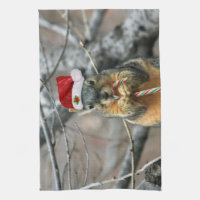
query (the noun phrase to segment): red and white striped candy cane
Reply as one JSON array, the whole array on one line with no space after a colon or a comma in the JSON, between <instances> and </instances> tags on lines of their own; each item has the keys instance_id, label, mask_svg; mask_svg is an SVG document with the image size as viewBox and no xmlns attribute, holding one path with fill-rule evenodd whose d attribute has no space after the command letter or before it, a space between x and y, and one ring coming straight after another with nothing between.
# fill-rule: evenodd
<instances>
[{"instance_id":1,"label":"red and white striped candy cane","mask_svg":"<svg viewBox=\"0 0 200 200\"><path fill-rule=\"evenodd\" d=\"M135 92L135 96L137 97L144 96L150 94L157 93L155 92L160 92L161 88L160 86L158 87L152 88L144 90L137 92ZM128 77L126 77L121 79L120 79L116 81L112 84L112 90L115 91L113 90L121 84L128 81ZM120 98L119 96L113 95L113 97L115 100L119 100Z\"/></svg>"},{"instance_id":2,"label":"red and white striped candy cane","mask_svg":"<svg viewBox=\"0 0 200 200\"><path fill-rule=\"evenodd\" d=\"M152 88L145 90L140 91L135 93L136 98L137 97L144 96L150 94L157 93L155 92L160 92L161 88L160 85L159 87Z\"/></svg>"}]
</instances>

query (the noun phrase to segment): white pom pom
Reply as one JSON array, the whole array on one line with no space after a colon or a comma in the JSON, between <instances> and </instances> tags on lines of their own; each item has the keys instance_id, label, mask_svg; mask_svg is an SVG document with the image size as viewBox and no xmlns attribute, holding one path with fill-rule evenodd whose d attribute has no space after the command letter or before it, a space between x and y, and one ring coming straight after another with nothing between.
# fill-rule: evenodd
<instances>
[{"instance_id":1,"label":"white pom pom","mask_svg":"<svg viewBox=\"0 0 200 200\"><path fill-rule=\"evenodd\" d=\"M71 72L71 74L73 81L80 81L82 78L83 77L81 71L77 69L73 69Z\"/></svg>"}]
</instances>

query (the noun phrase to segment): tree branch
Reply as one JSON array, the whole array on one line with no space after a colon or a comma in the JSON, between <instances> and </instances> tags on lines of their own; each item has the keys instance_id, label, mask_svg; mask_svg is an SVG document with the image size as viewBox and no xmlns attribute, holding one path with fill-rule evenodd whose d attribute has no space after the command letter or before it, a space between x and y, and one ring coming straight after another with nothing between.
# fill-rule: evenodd
<instances>
[{"instance_id":1,"label":"tree branch","mask_svg":"<svg viewBox=\"0 0 200 200\"><path fill-rule=\"evenodd\" d=\"M84 33L85 31L85 36L86 40L89 40L90 42L91 38L91 35L88 23L87 14L86 16L85 10L81 10L82 14L83 22L85 30Z\"/></svg>"},{"instance_id":2,"label":"tree branch","mask_svg":"<svg viewBox=\"0 0 200 200\"><path fill-rule=\"evenodd\" d=\"M127 125L126 121L123 119L123 122L127 132L130 142L131 148L130 150L132 155L132 160L131 158L132 162L132 189L136 188L135 187L135 166L134 155L135 157L134 152L134 139L132 138L130 130L128 126Z\"/></svg>"},{"instance_id":3,"label":"tree branch","mask_svg":"<svg viewBox=\"0 0 200 200\"><path fill-rule=\"evenodd\" d=\"M86 158L86 170L84 184L82 185L85 185L87 181L88 176L89 162L89 156L87 147L86 143L85 138L81 130L80 129L80 128L76 122L74 124L78 130L78 131L81 136L84 146Z\"/></svg>"},{"instance_id":4,"label":"tree branch","mask_svg":"<svg viewBox=\"0 0 200 200\"><path fill-rule=\"evenodd\" d=\"M144 146L149 131L149 127L135 126L132 132L132 133L134 140L134 150L135 154L134 157L135 161L135 165L136 167L139 161L140 157L140 156ZM125 175L126 174L131 172L131 159L132 159L130 150L128 149L130 148L129 146L121 169L120 171L119 174L120 177ZM119 181L115 186L115 188L128 188L130 182L130 178L128 178L124 181Z\"/></svg>"},{"instance_id":5,"label":"tree branch","mask_svg":"<svg viewBox=\"0 0 200 200\"><path fill-rule=\"evenodd\" d=\"M161 156L158 157L151 161L145 164L143 167L138 170L137 169L136 175L140 174L142 172L147 169L147 168L155 163L160 160L161 160Z\"/></svg>"},{"instance_id":6,"label":"tree branch","mask_svg":"<svg viewBox=\"0 0 200 200\"><path fill-rule=\"evenodd\" d=\"M137 187L137 189L144 190L161 190L161 159L160 157L156 159L155 159L153 163L151 160L150 165L148 165L145 169L145 178Z\"/></svg>"},{"instance_id":7,"label":"tree branch","mask_svg":"<svg viewBox=\"0 0 200 200\"><path fill-rule=\"evenodd\" d=\"M159 14L159 10L131 10L130 15L121 25L117 26L114 30L104 37L98 42L92 40L87 46L88 51L92 50L95 54L95 59L97 66L101 66L98 71L102 71L102 68L114 66L119 62L132 57L137 56L141 56L145 57L148 56L152 56L152 47L156 38L158 37L159 23L158 24ZM73 60L69 59L72 55L70 54L66 56L66 59L70 68L76 65L88 69L89 64L86 58L81 55L80 49L76 48L77 49L73 49L73 55L82 56L82 60L81 58ZM49 29L54 30L58 32L62 32L62 36L64 29L56 25L56 30L53 26L55 25L43 20L41 20L40 25L44 27L48 27ZM73 37L72 39L77 46L80 38ZM69 40L71 41L72 34L69 34Z\"/></svg>"},{"instance_id":8,"label":"tree branch","mask_svg":"<svg viewBox=\"0 0 200 200\"><path fill-rule=\"evenodd\" d=\"M106 180L100 182L92 183L84 187L80 188L81 189L89 189L95 187L101 186L105 184L111 183L113 182L124 181L128 178L132 176L132 173L128 173L130 174L127 174L123 176L116 178L114 178ZM158 157L157 158L144 165L144 166L135 173L135 175L137 175L146 170L147 168L152 166L153 164L161 159L162 158Z\"/></svg>"},{"instance_id":9,"label":"tree branch","mask_svg":"<svg viewBox=\"0 0 200 200\"><path fill-rule=\"evenodd\" d=\"M71 189L71 174L70 159L69 146L69 142L66 131L65 130L64 126L58 111L56 106L55 101L51 95L48 88L47 87L43 81L41 79L41 82L43 86L46 89L49 96L54 106L55 110L56 113L61 127L65 138L65 142L67 157L68 165L69 165L68 169L69 185L69 189Z\"/></svg>"},{"instance_id":10,"label":"tree branch","mask_svg":"<svg viewBox=\"0 0 200 200\"><path fill-rule=\"evenodd\" d=\"M44 82L45 85L52 77L56 71L59 66L60 63L63 58L65 51L67 47L68 42L69 28L69 21L68 19L67 21L67 27L66 31L65 40L64 46L60 55L55 66L53 70L48 77ZM42 91L43 87L44 86L41 86L40 91ZM69 15L68 13L68 18L69 20Z\"/></svg>"},{"instance_id":11,"label":"tree branch","mask_svg":"<svg viewBox=\"0 0 200 200\"><path fill-rule=\"evenodd\" d=\"M94 69L97 75L99 73L95 64L91 56L91 54L87 49L81 40L80 43L81 46L87 54L90 60L90 62L91 62Z\"/></svg>"},{"instance_id":12,"label":"tree branch","mask_svg":"<svg viewBox=\"0 0 200 200\"><path fill-rule=\"evenodd\" d=\"M106 10L104 9L97 9L99 10L94 10L91 17L89 24L90 34L91 32L91 37L90 39L91 41L96 39L97 34L101 24L103 20L104 16L106 12Z\"/></svg>"},{"instance_id":13,"label":"tree branch","mask_svg":"<svg viewBox=\"0 0 200 200\"><path fill-rule=\"evenodd\" d=\"M44 121L45 116L44 115L43 109L41 103L40 106L40 120L43 131L47 145L50 156L52 168L54 176L55 182L56 190L61 190L61 184L59 171L57 162L56 160L54 148L51 142L50 135L48 127Z\"/></svg>"},{"instance_id":14,"label":"tree branch","mask_svg":"<svg viewBox=\"0 0 200 200\"><path fill-rule=\"evenodd\" d=\"M41 16L39 18L39 25L42 27L46 28L55 32L59 34L59 35L66 36L66 30L60 26L59 26L55 24L53 24L49 22Z\"/></svg>"},{"instance_id":15,"label":"tree branch","mask_svg":"<svg viewBox=\"0 0 200 200\"><path fill-rule=\"evenodd\" d=\"M42 52L42 54L44 59L47 72L47 76L48 76L50 75L48 62L45 49L43 44L42 40L40 40L40 44ZM55 145L55 137L53 129L55 120L55 115L53 111L52 120L50 124L50 129L49 127L51 135L51 139L52 145ZM53 94L52 88L50 83L48 83L48 85L50 89L50 93ZM50 115L46 116L44 120L46 120L49 116Z\"/></svg>"}]
</instances>

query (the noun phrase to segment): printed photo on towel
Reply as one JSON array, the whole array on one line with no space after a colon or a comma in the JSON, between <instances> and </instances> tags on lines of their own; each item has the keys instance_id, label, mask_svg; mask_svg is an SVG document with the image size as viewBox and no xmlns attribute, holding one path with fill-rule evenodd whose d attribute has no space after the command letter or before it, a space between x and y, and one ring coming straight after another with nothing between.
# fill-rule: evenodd
<instances>
[{"instance_id":1,"label":"printed photo on towel","mask_svg":"<svg viewBox=\"0 0 200 200\"><path fill-rule=\"evenodd\" d=\"M159 52L159 9L139 9L119 10L105 9L91 10L38 10L39 23L40 65L40 128L39 132L40 146L40 190L71 190L78 189L82 190L95 189L114 189L161 190L161 90Z\"/></svg>"}]
</instances>

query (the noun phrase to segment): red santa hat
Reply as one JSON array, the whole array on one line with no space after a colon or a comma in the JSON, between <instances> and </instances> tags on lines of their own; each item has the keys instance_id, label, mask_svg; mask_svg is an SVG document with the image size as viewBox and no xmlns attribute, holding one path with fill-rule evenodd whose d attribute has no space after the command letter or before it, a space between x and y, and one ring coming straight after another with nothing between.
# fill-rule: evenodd
<instances>
[{"instance_id":1,"label":"red santa hat","mask_svg":"<svg viewBox=\"0 0 200 200\"><path fill-rule=\"evenodd\" d=\"M81 93L84 80L84 78L82 75L81 71L77 69L73 69L71 72L71 76L61 76L56 78L58 87L59 97L61 104L65 107L71 109L81 110L83 107L83 105L81 99Z\"/></svg>"}]
</instances>

